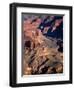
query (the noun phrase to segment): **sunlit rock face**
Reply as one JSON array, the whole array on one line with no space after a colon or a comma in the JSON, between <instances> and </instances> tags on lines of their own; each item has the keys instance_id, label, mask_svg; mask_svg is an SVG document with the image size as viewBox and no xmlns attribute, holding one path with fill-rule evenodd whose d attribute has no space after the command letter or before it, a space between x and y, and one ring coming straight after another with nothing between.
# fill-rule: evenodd
<instances>
[{"instance_id":1,"label":"sunlit rock face","mask_svg":"<svg viewBox=\"0 0 74 90\"><path fill-rule=\"evenodd\" d=\"M53 15L32 15L24 14L22 15L23 19L22 21L23 23L23 41L22 39L23 43L23 66L22 70L23 75L29 75L46 74L50 74L63 73L63 16L55 15L57 16Z\"/></svg>"}]
</instances>

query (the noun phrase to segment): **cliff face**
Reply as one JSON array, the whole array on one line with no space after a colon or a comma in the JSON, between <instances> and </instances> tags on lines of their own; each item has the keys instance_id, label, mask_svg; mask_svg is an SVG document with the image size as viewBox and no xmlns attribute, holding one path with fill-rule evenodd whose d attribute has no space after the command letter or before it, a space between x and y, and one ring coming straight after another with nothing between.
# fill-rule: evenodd
<instances>
[{"instance_id":1,"label":"cliff face","mask_svg":"<svg viewBox=\"0 0 74 90\"><path fill-rule=\"evenodd\" d=\"M29 19L28 19L24 22L23 29L23 45L24 43L23 47L24 45L23 50L23 75L31 75L44 74L48 74L63 73L63 41L60 39L53 37L48 36L50 35L46 35L49 33L47 33L49 29L53 29L51 31L51 33L54 33L55 32L57 27L59 26L62 21L62 19L58 20L55 20L55 21L54 25L51 25L54 23L51 23L51 24L48 28L48 26L44 27L40 27L45 29L42 30L38 28L38 27L43 24L44 25L46 24L42 23L41 24L41 19L37 17L35 20ZM53 21L54 15L53 18L49 18ZM49 23L48 21L46 25L49 25ZM58 36L57 33L56 35Z\"/></svg>"},{"instance_id":2,"label":"cliff face","mask_svg":"<svg viewBox=\"0 0 74 90\"><path fill-rule=\"evenodd\" d=\"M23 74L26 75L35 74L33 75L38 74L45 74L58 73L62 73L63 71L63 53L59 51L58 50L60 46L58 45L57 44L58 41L52 38L49 38L49 39L43 36L42 39L40 37L40 41L41 39L42 41L41 40L39 44L39 41L36 36L36 40L37 38L36 42L32 41L27 42L29 41L25 41L25 43L28 42L29 45L26 44L25 47L24 54L23 67L24 71L23 69Z\"/></svg>"}]
</instances>

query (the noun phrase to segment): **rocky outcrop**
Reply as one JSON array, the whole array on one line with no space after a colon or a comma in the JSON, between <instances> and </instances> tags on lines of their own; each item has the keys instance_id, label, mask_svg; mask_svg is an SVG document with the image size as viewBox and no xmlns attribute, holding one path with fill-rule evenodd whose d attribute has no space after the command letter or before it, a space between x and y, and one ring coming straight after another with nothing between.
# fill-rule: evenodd
<instances>
[{"instance_id":1,"label":"rocky outcrop","mask_svg":"<svg viewBox=\"0 0 74 90\"><path fill-rule=\"evenodd\" d=\"M48 74L63 73L63 41L60 39L58 39L59 37L62 38L63 36L63 27L62 29L63 17L61 16L48 16L50 17L44 16L47 18L43 19L38 16L34 19L32 19L32 17L31 17L26 20L23 21L23 75L31 75L44 74ZM34 18L34 15L33 17Z\"/></svg>"},{"instance_id":2,"label":"rocky outcrop","mask_svg":"<svg viewBox=\"0 0 74 90\"><path fill-rule=\"evenodd\" d=\"M27 44L25 40L26 45L25 43L24 55L22 56L24 56L23 59L24 57L23 64L23 74L25 75L29 75L33 74L31 75L40 74L47 74L62 73L63 71L63 53L59 51L58 52L59 45L57 45L57 41L58 42L56 39L50 38L49 39L45 37L42 37L42 41L44 41L38 45L38 44L33 48L32 49L30 44L34 45L33 44L32 41L27 41ZM28 42L29 45L27 45Z\"/></svg>"}]
</instances>

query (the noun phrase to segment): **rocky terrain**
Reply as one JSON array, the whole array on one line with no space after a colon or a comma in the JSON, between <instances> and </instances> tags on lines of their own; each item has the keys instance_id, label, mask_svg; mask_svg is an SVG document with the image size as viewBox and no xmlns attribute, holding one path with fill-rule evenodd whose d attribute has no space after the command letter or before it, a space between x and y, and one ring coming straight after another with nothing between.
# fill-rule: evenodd
<instances>
[{"instance_id":1,"label":"rocky terrain","mask_svg":"<svg viewBox=\"0 0 74 90\"><path fill-rule=\"evenodd\" d=\"M57 73L62 73L63 71L63 53L60 51L59 50L60 46L58 45L57 44L58 41L57 40L44 38L42 43L37 45L35 46L37 47L34 47L30 45L32 41L25 41L24 57L24 59L23 63L24 61L23 65L24 69L23 67L24 71L23 69L23 74L28 74L26 75L35 74L46 74L44 73L49 74L54 73L52 74Z\"/></svg>"},{"instance_id":2,"label":"rocky terrain","mask_svg":"<svg viewBox=\"0 0 74 90\"><path fill-rule=\"evenodd\" d=\"M30 75L45 74L50 74L63 73L63 40L59 38L51 37L47 35L45 35L50 27L46 27L45 26L44 31L40 31L42 30L38 28L41 23L41 19L39 18L37 18L37 19L33 21L34 20L29 19L24 22L23 29L23 68L22 72L23 70L23 75ZM58 20L57 20L55 25L56 29L60 24L62 21L62 19ZM53 29L52 32L53 34L55 31L55 29ZM50 19L52 19L51 17Z\"/></svg>"}]
</instances>

